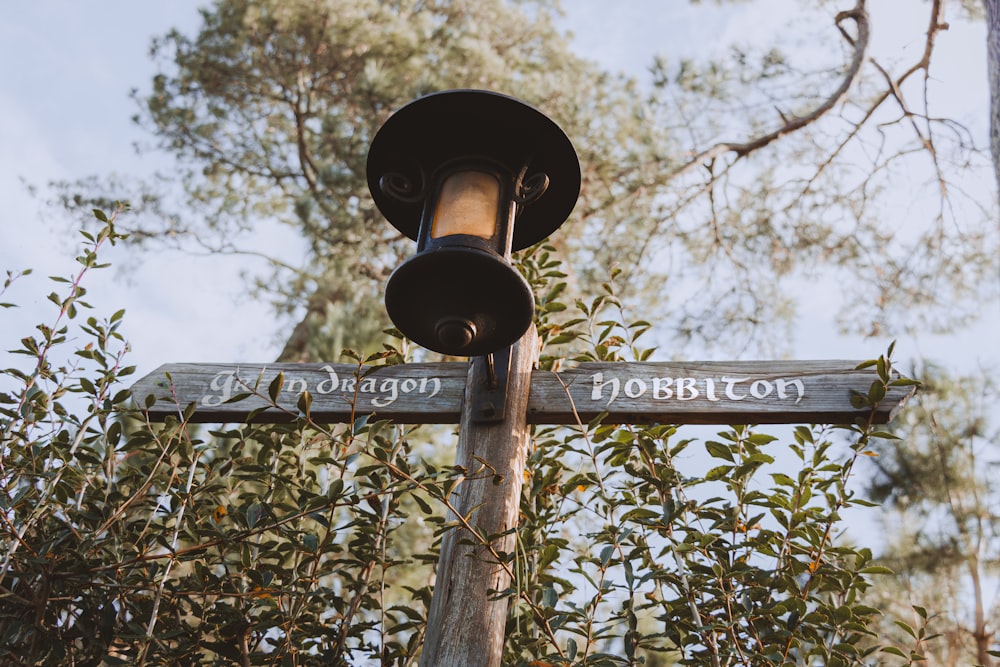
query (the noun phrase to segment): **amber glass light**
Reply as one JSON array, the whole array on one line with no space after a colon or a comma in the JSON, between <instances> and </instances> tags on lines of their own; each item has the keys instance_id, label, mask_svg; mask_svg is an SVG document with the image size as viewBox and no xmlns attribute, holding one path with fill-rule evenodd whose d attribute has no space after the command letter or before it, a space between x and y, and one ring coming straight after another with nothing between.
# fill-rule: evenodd
<instances>
[{"instance_id":1,"label":"amber glass light","mask_svg":"<svg viewBox=\"0 0 1000 667\"><path fill-rule=\"evenodd\" d=\"M432 224L431 237L436 238L458 234L463 234L488 239L492 238L496 226L500 195L500 183L494 175L480 171L461 171L448 176L442 186Z\"/></svg>"}]
</instances>

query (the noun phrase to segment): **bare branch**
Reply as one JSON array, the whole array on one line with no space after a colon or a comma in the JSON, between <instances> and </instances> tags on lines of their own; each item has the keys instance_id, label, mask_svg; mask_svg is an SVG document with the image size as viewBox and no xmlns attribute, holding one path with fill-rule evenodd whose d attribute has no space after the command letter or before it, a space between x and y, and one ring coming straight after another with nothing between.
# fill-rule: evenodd
<instances>
[{"instance_id":1,"label":"bare branch","mask_svg":"<svg viewBox=\"0 0 1000 667\"><path fill-rule=\"evenodd\" d=\"M853 9L839 13L836 17L836 23L846 39L854 48L852 59L844 74L840 86L818 106L805 115L787 118L782 126L771 132L744 142L719 142L698 154L672 172L668 178L676 178L689 172L707 162L729 153L734 153L738 160L784 136L799 130L816 121L832 109L844 98L859 76L865 59L870 39L870 27L864 0L859 0ZM851 19L857 27L857 37L850 37L841 26L842 21Z\"/></svg>"}]
</instances>

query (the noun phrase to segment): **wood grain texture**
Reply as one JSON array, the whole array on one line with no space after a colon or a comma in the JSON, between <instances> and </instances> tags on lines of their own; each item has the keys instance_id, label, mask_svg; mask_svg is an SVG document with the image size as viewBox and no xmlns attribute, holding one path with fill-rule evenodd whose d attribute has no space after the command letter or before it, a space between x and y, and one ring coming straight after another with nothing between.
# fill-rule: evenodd
<instances>
[{"instance_id":1,"label":"wood grain texture","mask_svg":"<svg viewBox=\"0 0 1000 667\"><path fill-rule=\"evenodd\" d=\"M527 412L528 423L582 424L605 412L605 423L729 424L738 423L848 423L869 417L870 410L851 407L852 392L866 394L877 376L873 369L856 370L857 361L674 362L666 363L587 363L558 372L533 372ZM278 422L296 419L299 395L307 390L312 398L311 415L318 422L347 422L362 414L404 423L457 423L459 419L468 366L464 363L435 363L361 368L340 364L169 364L140 380L132 388L133 397L142 406L153 396L148 412L153 421L180 414L190 403L196 404L192 422L243 422L252 413L255 422ZM887 423L913 392L913 387L892 387L875 412L875 423ZM276 402L269 399L269 386L280 372L285 378ZM245 393L243 400L231 400Z\"/></svg>"},{"instance_id":2,"label":"wood grain texture","mask_svg":"<svg viewBox=\"0 0 1000 667\"><path fill-rule=\"evenodd\" d=\"M197 404L191 422L243 422L252 413L254 423L275 423L292 421L300 414L297 406L301 392L308 391L311 398L310 416L318 423L350 422L359 415L371 415L404 423L458 423L468 367L466 363L409 364L383 367L362 367L345 364L307 364L285 363L261 364L205 364L176 363L165 365L139 380L131 389L134 400L141 406L147 405L150 420L161 420L171 415L177 416L192 403ZM282 389L272 402L268 388L280 372L285 376ZM232 401L241 394L247 395L242 400Z\"/></svg>"},{"instance_id":3,"label":"wood grain texture","mask_svg":"<svg viewBox=\"0 0 1000 667\"><path fill-rule=\"evenodd\" d=\"M505 420L498 422L476 422L471 400L464 403L455 464L469 471L471 476L457 486L451 500L458 514L449 513L449 522L463 515L477 535L494 536L487 547L465 527L453 528L443 537L423 651L420 662L421 667L499 667L502 654L508 599L496 595L511 585L509 570L499 564L499 560L514 552L520 497L531 429L526 422L528 389L538 354L537 334L533 325L514 347L511 359ZM487 381L483 363L473 363L468 374L467 396Z\"/></svg>"},{"instance_id":4,"label":"wood grain texture","mask_svg":"<svg viewBox=\"0 0 1000 667\"><path fill-rule=\"evenodd\" d=\"M866 394L877 377L874 369L854 370L860 362L839 360L819 361L771 361L741 362L587 363L559 372L536 372L533 377L528 423L585 423L606 411L605 423L735 424L740 423L851 423L858 418L867 419L872 411L868 408L853 408L851 402L852 393ZM892 387L875 411L874 423L887 423L914 391L913 386Z\"/></svg>"}]
</instances>

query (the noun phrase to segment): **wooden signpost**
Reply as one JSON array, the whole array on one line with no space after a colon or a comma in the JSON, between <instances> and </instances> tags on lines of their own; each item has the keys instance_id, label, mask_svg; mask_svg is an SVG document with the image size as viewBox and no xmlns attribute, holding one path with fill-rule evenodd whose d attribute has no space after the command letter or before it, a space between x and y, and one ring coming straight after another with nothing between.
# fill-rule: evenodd
<instances>
[{"instance_id":1,"label":"wooden signpost","mask_svg":"<svg viewBox=\"0 0 1000 667\"><path fill-rule=\"evenodd\" d=\"M460 423L456 465L470 471L484 463L499 474L457 483L450 499L458 518L471 523L444 535L421 660L423 667L499 667L508 601L496 594L512 584L497 555L512 552L531 423L586 424L601 415L604 423L725 424L850 423L859 418L887 423L912 392L912 387L891 387L875 409L853 407L852 396L867 393L876 375L851 361L802 361L637 363L587 363L557 372L536 371L539 339L531 323L534 303L528 283L510 264L511 252L543 240L569 217L581 189L581 168L571 141L551 119L519 100L487 91L459 90L428 94L397 111L376 134L370 147L366 172L374 203L391 225L417 243L417 254L394 271L386 287L386 308L397 327L412 340L439 353L474 357L472 363L408 364L376 368L334 364L168 364L133 385L133 397L154 421L183 413L196 422L291 422L303 411L316 423L348 422L363 415L405 423ZM465 538L470 527L479 535L499 536L488 544ZM522 334L512 346L486 356L475 356L504 346Z\"/></svg>"},{"instance_id":2,"label":"wooden signpost","mask_svg":"<svg viewBox=\"0 0 1000 667\"><path fill-rule=\"evenodd\" d=\"M912 386L891 387L876 409L852 407L852 394L866 394L876 376L872 369L858 370L856 361L782 361L633 363L585 363L556 373L533 370L538 358L537 339L533 326L510 350L495 355L491 368L481 356L468 363L407 364L375 368L336 364L166 364L132 386L133 397L155 421L178 414L194 403L192 421L280 423L296 419L300 395L310 392L310 418L319 423L347 422L363 414L404 423L461 423L455 464L474 471L484 462L503 477L499 485L492 479L468 479L456 486L452 502L459 513L472 516L475 529L484 535L502 535L488 546L471 544L458 529L448 532L443 540L421 663L425 667L499 666L508 602L494 593L509 588L510 577L497 562L496 554L512 551L531 423L584 424L602 413L604 423L749 424L850 423L859 418L888 422L913 392ZM273 401L269 389L280 372L285 378Z\"/></svg>"},{"instance_id":3,"label":"wooden signpost","mask_svg":"<svg viewBox=\"0 0 1000 667\"><path fill-rule=\"evenodd\" d=\"M871 410L851 407L852 392L866 394L873 378L872 370L856 370L858 361L753 361L745 362L584 363L560 372L532 371L525 415L529 424L576 424L606 412L606 423L732 424L737 423L849 423L859 416L868 417ZM250 416L257 423L287 422L296 419L298 397L307 390L312 398L310 416L318 423L345 422L360 414L404 423L459 423L469 366L458 361L363 368L342 364L167 364L135 383L132 394L141 403L148 394L157 398L148 411L151 419L160 420L195 403L194 422L243 422ZM913 388L893 388L876 410L876 422L889 422ZM285 376L282 390L274 408L267 389L279 372Z\"/></svg>"}]
</instances>

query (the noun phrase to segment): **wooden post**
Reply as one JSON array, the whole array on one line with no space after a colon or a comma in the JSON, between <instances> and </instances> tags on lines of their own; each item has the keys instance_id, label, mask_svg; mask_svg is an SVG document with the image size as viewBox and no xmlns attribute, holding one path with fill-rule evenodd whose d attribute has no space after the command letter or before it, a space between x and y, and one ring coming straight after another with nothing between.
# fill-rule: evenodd
<instances>
[{"instance_id":1,"label":"wooden post","mask_svg":"<svg viewBox=\"0 0 1000 667\"><path fill-rule=\"evenodd\" d=\"M532 370L538 360L539 344L534 326L512 347L505 414L502 421L477 423L470 396L488 380L483 363L470 364L462 413L456 463L472 473L484 466L479 460L487 462L503 480L496 483L488 470L477 479L464 480L457 486L452 498L453 505L481 535L507 534L492 541L490 547L497 553L512 553L515 547L514 530L517 526L530 427L525 423ZM497 592L507 589L511 583L510 577L491 551L464 528L452 528L443 538L424 645L420 663L422 667L499 667L501 659L509 599L497 597Z\"/></svg>"}]
</instances>

